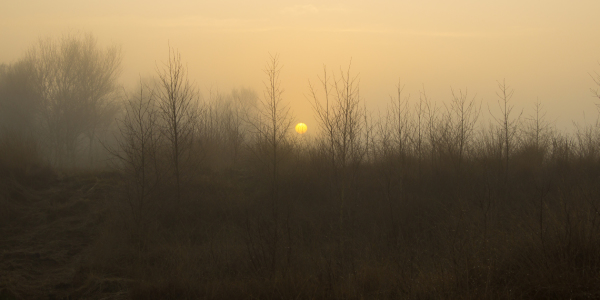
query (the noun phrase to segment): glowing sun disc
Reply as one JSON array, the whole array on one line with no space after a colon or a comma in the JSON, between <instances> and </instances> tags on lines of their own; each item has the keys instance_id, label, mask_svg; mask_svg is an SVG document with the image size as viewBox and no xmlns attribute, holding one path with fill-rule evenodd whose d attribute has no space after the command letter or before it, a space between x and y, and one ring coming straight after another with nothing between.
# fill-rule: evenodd
<instances>
[{"instance_id":1,"label":"glowing sun disc","mask_svg":"<svg viewBox=\"0 0 600 300\"><path fill-rule=\"evenodd\" d=\"M298 123L295 128L296 132L300 133L298 134L303 134L307 131L307 127L306 124L302 123Z\"/></svg>"}]
</instances>

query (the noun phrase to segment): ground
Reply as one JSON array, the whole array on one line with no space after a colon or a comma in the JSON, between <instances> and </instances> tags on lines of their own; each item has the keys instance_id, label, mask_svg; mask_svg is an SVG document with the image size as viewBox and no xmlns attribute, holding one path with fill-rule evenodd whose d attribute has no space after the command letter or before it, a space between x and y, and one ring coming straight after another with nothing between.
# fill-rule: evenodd
<instances>
[{"instance_id":1,"label":"ground","mask_svg":"<svg viewBox=\"0 0 600 300\"><path fill-rule=\"evenodd\" d=\"M54 174L41 180L24 182L13 178L6 179L2 185L0 197L0 299L71 299L76 298L99 299L112 299L127 298L127 281L119 278L111 278L105 274L94 274L89 267L91 257L89 251L98 236L100 226L106 213L104 202L110 195L115 176L92 174L73 176Z\"/></svg>"}]
</instances>

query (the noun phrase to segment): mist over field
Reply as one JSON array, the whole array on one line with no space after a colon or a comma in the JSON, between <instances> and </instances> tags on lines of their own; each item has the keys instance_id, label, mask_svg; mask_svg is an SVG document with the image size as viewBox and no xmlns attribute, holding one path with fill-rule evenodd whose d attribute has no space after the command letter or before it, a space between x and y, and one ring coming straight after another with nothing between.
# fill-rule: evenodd
<instances>
[{"instance_id":1,"label":"mist over field","mask_svg":"<svg viewBox=\"0 0 600 300\"><path fill-rule=\"evenodd\" d=\"M526 3L511 0L499 3L423 1L325 2L259 1L179 1L175 3L124 1L81 2L64 0L0 3L0 204L0 299L449 299L600 299L600 58L598 1Z\"/></svg>"},{"instance_id":2,"label":"mist over field","mask_svg":"<svg viewBox=\"0 0 600 300\"><path fill-rule=\"evenodd\" d=\"M0 19L2 47L0 62L8 63L16 61L40 38L59 37L63 34L93 32L102 45L119 45L123 52L123 71L120 81L129 88L137 83L140 76L153 76L157 64L164 60L168 53L168 43L180 51L189 69L190 77L206 95L211 87L225 91L240 86L262 90L262 68L270 53L279 53L284 70L280 77L286 91L285 96L299 118L312 123L313 115L306 98L308 79L315 81L324 64L336 70L352 61L354 70L361 75L361 94L372 111L383 110L399 79L405 83L407 92L417 98L424 85L432 100L440 103L450 99L450 89L467 89L486 104L495 102L496 81L504 79L515 89L515 100L520 108L529 108L538 98L547 104L550 119L555 120L562 129L571 129L571 120L582 121L584 111L588 120L596 118L589 92L590 82L589 74L598 70L600 43L596 29L600 24L595 14L600 4L590 0L565 3L558 1L535 2L509 1L498 3L423 1L416 3L409 1L379 1L369 4L358 1L322 1L318 3L303 1L261 1L257 2L223 1L180 1L168 4L157 1L107 1L87 3L62 0L57 2L33 1L1 4Z\"/></svg>"}]
</instances>

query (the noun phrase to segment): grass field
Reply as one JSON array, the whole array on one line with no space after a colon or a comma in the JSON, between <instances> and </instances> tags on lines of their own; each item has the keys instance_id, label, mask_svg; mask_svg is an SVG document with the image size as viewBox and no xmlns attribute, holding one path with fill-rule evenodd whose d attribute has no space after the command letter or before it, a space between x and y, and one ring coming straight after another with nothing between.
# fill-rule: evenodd
<instances>
[{"instance_id":1,"label":"grass field","mask_svg":"<svg viewBox=\"0 0 600 300\"><path fill-rule=\"evenodd\" d=\"M387 187L377 166L361 168L347 189L344 206L340 208L339 195L327 188L326 176L307 161L298 162L293 172L281 176L278 210L273 211L268 190L259 177L216 173L198 176L186 183L184 197L176 201L168 187L155 190L140 210L127 196L128 184L121 173L81 171L58 172L48 168L32 168L18 176L4 176L0 197L0 299L398 299L597 299L600 295L600 215L598 211L600 191L597 164L586 161L552 162L537 170L516 170L505 183L503 177L484 172L474 163L459 178L452 172L423 172L420 178L407 176L403 186Z\"/></svg>"}]
</instances>

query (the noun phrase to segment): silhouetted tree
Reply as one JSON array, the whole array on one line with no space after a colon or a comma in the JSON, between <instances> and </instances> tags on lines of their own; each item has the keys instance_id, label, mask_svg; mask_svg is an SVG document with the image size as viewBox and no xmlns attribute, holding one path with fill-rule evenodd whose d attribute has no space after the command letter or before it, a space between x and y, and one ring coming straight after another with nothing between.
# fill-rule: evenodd
<instances>
[{"instance_id":1,"label":"silhouetted tree","mask_svg":"<svg viewBox=\"0 0 600 300\"><path fill-rule=\"evenodd\" d=\"M533 148L542 160L549 147L550 141L550 136L553 130L550 123L546 120L546 112L539 98L534 104L534 110L533 114L526 118L526 122L523 127L524 131L523 133L526 145Z\"/></svg>"},{"instance_id":2,"label":"silhouetted tree","mask_svg":"<svg viewBox=\"0 0 600 300\"><path fill-rule=\"evenodd\" d=\"M383 185L388 205L387 207L391 225L391 233L392 241L395 241L397 237L397 227L395 205L404 189L405 176L411 172L407 167L407 159L411 153L410 148L410 139L413 133L411 131L412 122L409 107L409 102L410 96L403 96L404 85L399 82L396 88L396 96L390 96L390 102L385 117L378 122L377 141L378 156L380 164L377 167L382 177ZM400 194L395 194L394 190L399 190Z\"/></svg>"},{"instance_id":3,"label":"silhouetted tree","mask_svg":"<svg viewBox=\"0 0 600 300\"><path fill-rule=\"evenodd\" d=\"M492 114L492 116L499 126L500 142L499 146L503 157L505 183L508 179L509 173L510 158L511 154L514 149L518 132L518 128L522 114L522 110L516 117L513 112L514 107L510 101L512 98L514 91L507 86L504 79L502 82L498 82L498 90L497 95L499 99L497 101L501 114L498 118Z\"/></svg>"},{"instance_id":4,"label":"silhouetted tree","mask_svg":"<svg viewBox=\"0 0 600 300\"><path fill-rule=\"evenodd\" d=\"M126 185L126 194L134 222L138 228L143 224L152 193L159 184L162 177L159 165L159 144L160 134L158 126L158 110L156 106L155 91L140 81L139 92L129 97L125 105L125 115L118 122L117 147L109 150L118 160L117 166L124 176Z\"/></svg>"},{"instance_id":5,"label":"silhouetted tree","mask_svg":"<svg viewBox=\"0 0 600 300\"><path fill-rule=\"evenodd\" d=\"M228 109L225 119L225 124L226 138L231 156L233 168L237 167L241 153L243 144L245 143L247 134L250 129L244 121L245 115L252 114L252 107L255 107L258 100L259 99L257 94L254 90L245 88L231 90L231 101L229 102Z\"/></svg>"},{"instance_id":6,"label":"silhouetted tree","mask_svg":"<svg viewBox=\"0 0 600 300\"><path fill-rule=\"evenodd\" d=\"M324 66L324 74L320 81L324 94L324 98L319 97L314 87L309 83L311 103L321 130L322 138L322 147L329 161L332 173L332 187L336 191L340 207L340 216L339 221L340 229L343 229L344 217L346 206L346 199L350 183L356 173L356 169L363 160L365 153L365 142L363 134L365 127L365 110L361 103L358 81L358 77L352 77L349 66L346 71L340 70L340 79L333 78L331 83Z\"/></svg>"},{"instance_id":7,"label":"silhouetted tree","mask_svg":"<svg viewBox=\"0 0 600 300\"><path fill-rule=\"evenodd\" d=\"M74 35L66 35L57 41L50 39L42 39L27 53L27 60L34 70L34 87L41 100L41 107L40 116L48 143L52 149L52 161L57 165L64 165L68 160L72 166L76 160L77 152L83 138L87 139L90 151L92 151L98 131L107 127L111 124L117 111L116 107L112 102L117 86L117 80L119 75L121 58L119 47L109 47L104 50L98 47L96 39L90 33L82 36Z\"/></svg>"},{"instance_id":8,"label":"silhouetted tree","mask_svg":"<svg viewBox=\"0 0 600 300\"><path fill-rule=\"evenodd\" d=\"M452 98L450 105L446 105L446 114L448 130L447 138L445 141L449 152L457 169L460 169L464 160L465 156L470 149L480 111L480 105L478 106L474 98L468 101L468 92L460 90L458 94L452 90Z\"/></svg>"},{"instance_id":9,"label":"silhouetted tree","mask_svg":"<svg viewBox=\"0 0 600 300\"><path fill-rule=\"evenodd\" d=\"M246 122L249 116L254 116L258 96L254 90L243 88L241 89L234 89L228 94L222 94L217 90L211 89L208 100L203 107L200 121L202 144L209 153L211 166L218 168L224 168L235 169L238 165L243 145L247 140L247 134L252 127Z\"/></svg>"},{"instance_id":10,"label":"silhouetted tree","mask_svg":"<svg viewBox=\"0 0 600 300\"><path fill-rule=\"evenodd\" d=\"M280 180L281 166L289 151L289 133L292 126L293 118L288 104L283 101L280 76L281 68L278 55L271 55L264 71L268 79L264 83L265 87L263 97L258 101L257 114L248 116L253 131L254 139L251 150L262 165L267 167L269 171L270 199L270 206L272 221L267 242L270 260L268 263L272 271L276 269L280 245Z\"/></svg>"},{"instance_id":11,"label":"silhouetted tree","mask_svg":"<svg viewBox=\"0 0 600 300\"><path fill-rule=\"evenodd\" d=\"M194 143L196 136L198 112L198 93L196 89L189 81L187 74L187 69L183 65L180 54L169 46L169 58L162 68L157 67L157 71L159 78L159 87L157 91L158 108L162 135L166 141L172 174L175 182L176 194L177 199L181 199L181 189L183 178L183 172L184 164L189 167L193 162L193 156L198 154L193 152Z\"/></svg>"}]
</instances>

